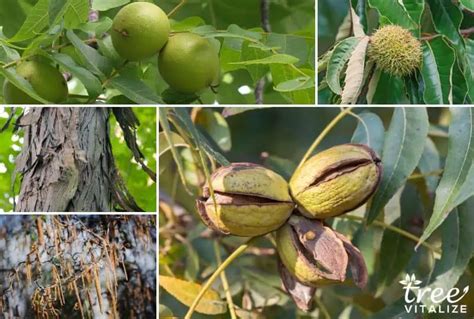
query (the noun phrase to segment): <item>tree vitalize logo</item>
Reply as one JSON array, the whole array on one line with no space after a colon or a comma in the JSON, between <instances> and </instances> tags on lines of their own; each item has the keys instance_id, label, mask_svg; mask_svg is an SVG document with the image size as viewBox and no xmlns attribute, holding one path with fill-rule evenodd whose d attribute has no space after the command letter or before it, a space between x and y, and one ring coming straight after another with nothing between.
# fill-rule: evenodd
<instances>
[{"instance_id":1,"label":"tree vitalize logo","mask_svg":"<svg viewBox=\"0 0 474 319\"><path fill-rule=\"evenodd\" d=\"M404 307L407 313L418 314L427 314L431 313L444 314L467 314L467 309L466 305L462 305L456 304L469 292L469 286L464 287L462 291L458 288L452 288L446 291L440 287L418 287L423 282L417 279L413 273L410 277L408 273L403 281L398 282L404 286L405 294L404 298L406 303ZM411 291L416 297L410 296ZM445 300L448 303L442 304Z\"/></svg>"}]
</instances>

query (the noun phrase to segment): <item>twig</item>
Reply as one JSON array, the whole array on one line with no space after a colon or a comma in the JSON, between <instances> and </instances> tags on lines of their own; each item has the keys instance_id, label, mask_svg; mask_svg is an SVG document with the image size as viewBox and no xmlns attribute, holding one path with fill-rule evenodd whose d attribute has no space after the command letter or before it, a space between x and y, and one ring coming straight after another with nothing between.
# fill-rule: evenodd
<instances>
[{"instance_id":1,"label":"twig","mask_svg":"<svg viewBox=\"0 0 474 319\"><path fill-rule=\"evenodd\" d=\"M181 2L174 8L168 13L168 17L170 17L178 11L187 1L188 0L181 0Z\"/></svg>"},{"instance_id":2,"label":"twig","mask_svg":"<svg viewBox=\"0 0 474 319\"><path fill-rule=\"evenodd\" d=\"M474 27L471 27L466 29L462 29L458 32L464 37L468 37L472 34L474 33ZM440 34L430 34L420 38L421 41L429 41L438 37L442 35Z\"/></svg>"},{"instance_id":3,"label":"twig","mask_svg":"<svg viewBox=\"0 0 474 319\"><path fill-rule=\"evenodd\" d=\"M220 274L223 271L238 257L243 253L244 253L247 248L251 246L258 237L252 237L247 243L243 244L236 249L216 270L209 279L203 286L201 290L194 300L191 306L183 319L191 319L192 316L197 306L204 295Z\"/></svg>"},{"instance_id":4,"label":"twig","mask_svg":"<svg viewBox=\"0 0 474 319\"><path fill-rule=\"evenodd\" d=\"M307 151L305 155L303 157L296 170L300 169L301 167L304 163L318 146L321 142L332 129L336 126L339 121L347 115L351 113L352 107L346 109L344 109L330 122L318 136L316 139Z\"/></svg>"},{"instance_id":5,"label":"twig","mask_svg":"<svg viewBox=\"0 0 474 319\"><path fill-rule=\"evenodd\" d=\"M404 230L392 225L389 225L381 221L377 220L373 222L373 225L379 226L379 227L388 229L401 235L417 243L420 241L420 238ZM358 221L365 222L365 218L363 217L353 215L349 215L344 215L339 216L335 217L338 218L349 219ZM422 242L421 244L432 251L440 254L441 253L439 249L430 244L426 242Z\"/></svg>"},{"instance_id":6,"label":"twig","mask_svg":"<svg viewBox=\"0 0 474 319\"><path fill-rule=\"evenodd\" d=\"M237 317L235 311L235 306L233 302L232 296L225 272L226 271L222 271L221 276L222 285L224 289L229 310L232 319L237 319ZM222 264L220 253L219 245L218 241L214 241L214 247L216 258L218 265L218 266Z\"/></svg>"},{"instance_id":7,"label":"twig","mask_svg":"<svg viewBox=\"0 0 474 319\"><path fill-rule=\"evenodd\" d=\"M260 16L261 20L261 24L264 31L268 33L271 33L270 17L270 4L269 0L261 0L260 3L260 8L261 14ZM264 90L266 82L265 77L262 77L257 83L254 94L255 96L256 104L263 104L264 102Z\"/></svg>"}]
</instances>

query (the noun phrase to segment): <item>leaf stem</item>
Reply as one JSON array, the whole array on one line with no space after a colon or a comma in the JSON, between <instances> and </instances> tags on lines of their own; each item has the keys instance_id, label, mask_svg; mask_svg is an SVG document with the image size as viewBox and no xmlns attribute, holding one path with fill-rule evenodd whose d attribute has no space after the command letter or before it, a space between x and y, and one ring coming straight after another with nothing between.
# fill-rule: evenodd
<instances>
[{"instance_id":1,"label":"leaf stem","mask_svg":"<svg viewBox=\"0 0 474 319\"><path fill-rule=\"evenodd\" d=\"M181 2L176 6L168 13L168 17L170 17L178 11L182 6L186 4L187 0L181 0Z\"/></svg>"},{"instance_id":2,"label":"leaf stem","mask_svg":"<svg viewBox=\"0 0 474 319\"><path fill-rule=\"evenodd\" d=\"M316 139L307 151L305 155L303 157L296 170L300 169L301 167L311 155L316 148L318 147L321 142L327 135L337 124L340 120L346 116L346 115L351 113L352 107L346 109L344 109L330 122L318 136Z\"/></svg>"},{"instance_id":3,"label":"leaf stem","mask_svg":"<svg viewBox=\"0 0 474 319\"><path fill-rule=\"evenodd\" d=\"M201 289L201 290L194 300L191 306L183 319L191 319L192 315L200 301L204 295L220 274L223 271L238 257L248 248L253 244L258 237L252 237L247 243L243 244L236 249L216 270L211 276Z\"/></svg>"},{"instance_id":4,"label":"leaf stem","mask_svg":"<svg viewBox=\"0 0 474 319\"><path fill-rule=\"evenodd\" d=\"M220 276L225 293L231 317L231 319L237 319L237 317L235 311L235 306L232 299L232 296L225 272L223 270ZM214 247L216 258L219 267L222 263L218 241L214 241Z\"/></svg>"},{"instance_id":5,"label":"leaf stem","mask_svg":"<svg viewBox=\"0 0 474 319\"><path fill-rule=\"evenodd\" d=\"M388 229L417 243L419 242L420 238L404 230L392 225L390 225L378 220L376 220L372 223L375 225L382 228ZM349 219L358 221L365 222L365 218L363 217L352 215L343 215L335 217L338 218ZM421 243L421 244L432 251L440 254L441 252L438 248L426 242Z\"/></svg>"}]
</instances>

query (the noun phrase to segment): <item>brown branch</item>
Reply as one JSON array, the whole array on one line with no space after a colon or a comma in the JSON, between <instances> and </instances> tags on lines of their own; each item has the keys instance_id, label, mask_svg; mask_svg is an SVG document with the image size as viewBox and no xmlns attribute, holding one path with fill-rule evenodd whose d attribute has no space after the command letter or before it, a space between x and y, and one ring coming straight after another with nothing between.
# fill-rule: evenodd
<instances>
[{"instance_id":1,"label":"brown branch","mask_svg":"<svg viewBox=\"0 0 474 319\"><path fill-rule=\"evenodd\" d=\"M474 33L474 27L471 27L466 29L462 29L458 32L464 37L468 37L472 34ZM442 35L440 34L428 34L418 39L421 41L429 41Z\"/></svg>"},{"instance_id":2,"label":"brown branch","mask_svg":"<svg viewBox=\"0 0 474 319\"><path fill-rule=\"evenodd\" d=\"M270 14L270 4L269 0L261 0L260 4L261 14L261 23L262 27L266 33L271 33ZM262 104L264 103L264 99L263 94L266 82L264 77L262 77L257 83L255 90L255 94L256 104Z\"/></svg>"}]
</instances>

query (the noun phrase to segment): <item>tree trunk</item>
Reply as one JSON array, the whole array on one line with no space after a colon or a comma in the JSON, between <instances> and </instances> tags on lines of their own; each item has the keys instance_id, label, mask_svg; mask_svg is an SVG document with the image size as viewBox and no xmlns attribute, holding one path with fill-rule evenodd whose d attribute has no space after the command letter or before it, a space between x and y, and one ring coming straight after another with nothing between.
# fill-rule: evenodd
<instances>
[{"instance_id":1,"label":"tree trunk","mask_svg":"<svg viewBox=\"0 0 474 319\"><path fill-rule=\"evenodd\" d=\"M18 124L24 131L24 143L22 151L16 161L16 173L21 174L21 184L19 196L15 210L21 212L107 212L112 210L112 198L115 169L109 136L109 108L83 107L38 107L29 109L25 115L19 119Z\"/></svg>"}]
</instances>

